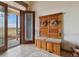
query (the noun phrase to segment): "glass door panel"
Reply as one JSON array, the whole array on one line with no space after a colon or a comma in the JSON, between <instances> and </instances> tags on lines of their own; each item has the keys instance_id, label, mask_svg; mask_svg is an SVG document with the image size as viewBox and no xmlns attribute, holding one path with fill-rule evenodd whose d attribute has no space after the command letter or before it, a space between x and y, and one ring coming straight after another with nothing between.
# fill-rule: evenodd
<instances>
[{"instance_id":1,"label":"glass door panel","mask_svg":"<svg viewBox=\"0 0 79 59\"><path fill-rule=\"evenodd\" d=\"M5 4L1 2L0 3L0 52L2 52L6 50L7 50L7 4Z\"/></svg>"},{"instance_id":2,"label":"glass door panel","mask_svg":"<svg viewBox=\"0 0 79 59\"><path fill-rule=\"evenodd\" d=\"M3 8L0 4L0 47L3 46L4 46L4 40L5 42L4 38L5 30L4 31L5 27L4 25L5 21L5 17L4 19L5 15L5 11L4 6Z\"/></svg>"},{"instance_id":3,"label":"glass door panel","mask_svg":"<svg viewBox=\"0 0 79 59\"><path fill-rule=\"evenodd\" d=\"M20 24L21 28L20 26L21 32L20 30L21 33L20 38L21 42L19 43L24 44L29 44L34 43L35 33L35 12L33 11L20 11L20 22L21 20Z\"/></svg>"},{"instance_id":4,"label":"glass door panel","mask_svg":"<svg viewBox=\"0 0 79 59\"><path fill-rule=\"evenodd\" d=\"M8 48L14 47L18 45L19 45L20 42L19 37L19 33L21 32L17 31L21 29L19 29L20 25L19 27L20 23L20 20L17 14L15 13L8 13Z\"/></svg>"},{"instance_id":5,"label":"glass door panel","mask_svg":"<svg viewBox=\"0 0 79 59\"><path fill-rule=\"evenodd\" d=\"M25 40L30 41L34 40L33 39L33 14L31 13L25 13Z\"/></svg>"}]
</instances>

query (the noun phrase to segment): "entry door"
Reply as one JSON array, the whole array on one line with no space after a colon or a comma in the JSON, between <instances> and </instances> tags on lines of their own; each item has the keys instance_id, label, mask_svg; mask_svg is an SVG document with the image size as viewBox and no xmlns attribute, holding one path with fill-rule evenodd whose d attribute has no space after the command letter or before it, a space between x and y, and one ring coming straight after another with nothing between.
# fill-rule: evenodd
<instances>
[{"instance_id":1,"label":"entry door","mask_svg":"<svg viewBox=\"0 0 79 59\"><path fill-rule=\"evenodd\" d=\"M7 5L1 2L0 3L0 52L2 52L6 50L7 50Z\"/></svg>"},{"instance_id":2,"label":"entry door","mask_svg":"<svg viewBox=\"0 0 79 59\"><path fill-rule=\"evenodd\" d=\"M30 43L34 43L35 31L35 12L33 11L21 11L20 15L21 13L21 43L25 44L28 43L26 44Z\"/></svg>"}]
</instances>

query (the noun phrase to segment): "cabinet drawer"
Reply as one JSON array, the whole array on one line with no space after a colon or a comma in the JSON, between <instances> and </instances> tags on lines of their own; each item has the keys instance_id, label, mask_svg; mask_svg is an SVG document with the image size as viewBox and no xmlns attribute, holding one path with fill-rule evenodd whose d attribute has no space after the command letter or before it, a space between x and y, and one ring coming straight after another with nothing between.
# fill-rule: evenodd
<instances>
[{"instance_id":1,"label":"cabinet drawer","mask_svg":"<svg viewBox=\"0 0 79 59\"><path fill-rule=\"evenodd\" d=\"M53 43L49 42L47 42L47 51L52 52L53 52Z\"/></svg>"},{"instance_id":2,"label":"cabinet drawer","mask_svg":"<svg viewBox=\"0 0 79 59\"><path fill-rule=\"evenodd\" d=\"M54 43L53 48L54 51L53 51L55 54L60 55L60 44L58 44Z\"/></svg>"},{"instance_id":3,"label":"cabinet drawer","mask_svg":"<svg viewBox=\"0 0 79 59\"><path fill-rule=\"evenodd\" d=\"M42 40L42 49L46 50L47 44L46 46L46 41L44 40Z\"/></svg>"},{"instance_id":4,"label":"cabinet drawer","mask_svg":"<svg viewBox=\"0 0 79 59\"><path fill-rule=\"evenodd\" d=\"M42 41L41 40L37 40L37 46L38 48L42 48Z\"/></svg>"}]
</instances>

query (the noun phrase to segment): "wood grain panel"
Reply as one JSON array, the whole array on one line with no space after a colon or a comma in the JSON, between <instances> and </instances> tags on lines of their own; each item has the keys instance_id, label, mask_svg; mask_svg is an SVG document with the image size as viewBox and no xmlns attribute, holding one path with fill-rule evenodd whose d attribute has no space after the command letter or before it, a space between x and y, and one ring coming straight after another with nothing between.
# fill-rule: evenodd
<instances>
[{"instance_id":1,"label":"wood grain panel","mask_svg":"<svg viewBox=\"0 0 79 59\"><path fill-rule=\"evenodd\" d=\"M48 29L46 28L43 29L42 27L40 30L40 36L47 37L48 35Z\"/></svg>"},{"instance_id":2,"label":"wood grain panel","mask_svg":"<svg viewBox=\"0 0 79 59\"><path fill-rule=\"evenodd\" d=\"M47 51L52 52L53 52L53 44L51 42L47 42Z\"/></svg>"},{"instance_id":3,"label":"wood grain panel","mask_svg":"<svg viewBox=\"0 0 79 59\"><path fill-rule=\"evenodd\" d=\"M39 17L40 21L40 36L44 37L55 38L62 38L62 28L63 30L62 25L62 13L59 13L50 15L42 16Z\"/></svg>"},{"instance_id":4,"label":"wood grain panel","mask_svg":"<svg viewBox=\"0 0 79 59\"><path fill-rule=\"evenodd\" d=\"M38 48L42 48L42 41L41 40L37 40L37 46Z\"/></svg>"},{"instance_id":5,"label":"wood grain panel","mask_svg":"<svg viewBox=\"0 0 79 59\"><path fill-rule=\"evenodd\" d=\"M56 55L60 55L61 49L60 48L61 46L60 45L62 44L58 43L54 43L53 46L53 53L58 54Z\"/></svg>"},{"instance_id":6,"label":"wood grain panel","mask_svg":"<svg viewBox=\"0 0 79 59\"><path fill-rule=\"evenodd\" d=\"M50 42L43 40L38 40L40 39L36 40L36 44L35 42L36 46L36 47L41 48L44 50L48 51L52 53L54 53L58 55L61 55L61 43L51 42Z\"/></svg>"},{"instance_id":7,"label":"wood grain panel","mask_svg":"<svg viewBox=\"0 0 79 59\"><path fill-rule=\"evenodd\" d=\"M44 40L42 40L42 49L46 50L47 48L46 49L47 45L47 42Z\"/></svg>"}]
</instances>

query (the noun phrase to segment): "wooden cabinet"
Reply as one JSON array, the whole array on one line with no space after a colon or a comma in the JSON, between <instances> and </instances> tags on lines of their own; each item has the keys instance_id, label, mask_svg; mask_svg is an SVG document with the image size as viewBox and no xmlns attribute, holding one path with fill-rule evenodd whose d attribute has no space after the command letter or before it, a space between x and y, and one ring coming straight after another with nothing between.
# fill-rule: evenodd
<instances>
[{"instance_id":1,"label":"wooden cabinet","mask_svg":"<svg viewBox=\"0 0 79 59\"><path fill-rule=\"evenodd\" d=\"M46 28L41 28L40 31L40 36L47 37L48 37L48 29Z\"/></svg>"},{"instance_id":2,"label":"wooden cabinet","mask_svg":"<svg viewBox=\"0 0 79 59\"><path fill-rule=\"evenodd\" d=\"M56 55L60 55L61 49L60 50L61 44L59 43L54 43L53 46L53 53L58 54Z\"/></svg>"},{"instance_id":3,"label":"wooden cabinet","mask_svg":"<svg viewBox=\"0 0 79 59\"><path fill-rule=\"evenodd\" d=\"M40 34L39 32L41 38L42 37L46 37L51 38L55 38L60 40L62 37L62 32L63 28L62 23L63 25L62 20L63 16L62 18L63 14L61 13L56 13L58 14L54 14L43 16L41 16L39 17L40 21ZM54 42L49 42L49 39L48 41L44 40L39 40L41 39L37 40L36 41L35 43L38 48L41 48L50 52L55 53L59 55L60 55L60 51L61 41L60 43Z\"/></svg>"},{"instance_id":4,"label":"wooden cabinet","mask_svg":"<svg viewBox=\"0 0 79 59\"><path fill-rule=\"evenodd\" d=\"M46 50L47 48L46 49L47 45L47 42L44 40L42 40L42 49Z\"/></svg>"},{"instance_id":5,"label":"wooden cabinet","mask_svg":"<svg viewBox=\"0 0 79 59\"><path fill-rule=\"evenodd\" d=\"M58 55L60 55L61 49L60 50L61 44L62 43L53 42L49 42L45 40L36 40L36 44L35 42L36 47L43 49L52 53L54 53Z\"/></svg>"},{"instance_id":6,"label":"wooden cabinet","mask_svg":"<svg viewBox=\"0 0 79 59\"><path fill-rule=\"evenodd\" d=\"M60 50L61 44L62 43L51 42L47 42L47 51L54 53L58 55L60 55L61 49Z\"/></svg>"},{"instance_id":7,"label":"wooden cabinet","mask_svg":"<svg viewBox=\"0 0 79 59\"><path fill-rule=\"evenodd\" d=\"M37 40L36 42L36 46L39 48L42 48L42 40Z\"/></svg>"},{"instance_id":8,"label":"wooden cabinet","mask_svg":"<svg viewBox=\"0 0 79 59\"><path fill-rule=\"evenodd\" d=\"M58 14L47 15L45 16L41 16L39 17L40 21L40 36L44 37L55 38L61 38L62 37L61 32L62 34L62 28L63 30L62 26L63 28L62 24L63 26L62 19L63 14L61 13L56 13Z\"/></svg>"},{"instance_id":9,"label":"wooden cabinet","mask_svg":"<svg viewBox=\"0 0 79 59\"><path fill-rule=\"evenodd\" d=\"M53 52L53 43L49 42L47 42L47 51L52 52Z\"/></svg>"}]
</instances>

